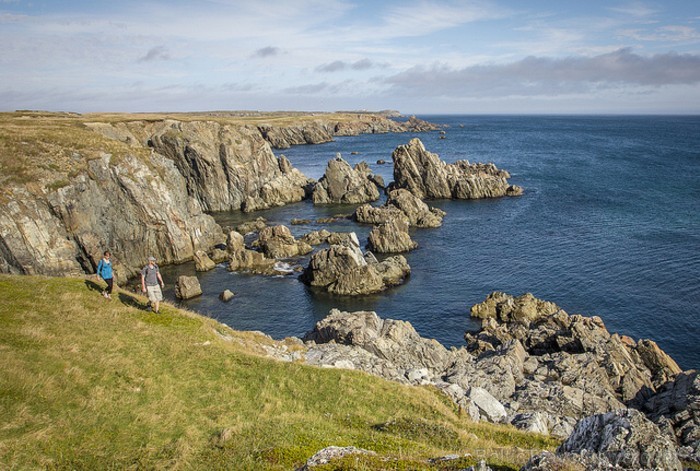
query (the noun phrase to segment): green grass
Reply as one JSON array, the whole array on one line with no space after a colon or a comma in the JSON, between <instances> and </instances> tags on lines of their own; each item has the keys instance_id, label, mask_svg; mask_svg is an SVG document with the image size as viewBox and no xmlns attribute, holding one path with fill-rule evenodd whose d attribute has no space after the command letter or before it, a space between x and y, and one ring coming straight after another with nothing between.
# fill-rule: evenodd
<instances>
[{"instance_id":1,"label":"green grass","mask_svg":"<svg viewBox=\"0 0 700 471\"><path fill-rule=\"evenodd\" d=\"M557 442L544 437L522 433L512 428L472 423L435 389L402 386L358 372L317 368L275 361L259 355L262 343L271 341L254 333L236 332L212 320L165 304L160 316L143 310L144 298L125 292L115 293L111 302L103 299L90 280L0 275L0 419L0 469L294 469L318 450L329 445L363 447L379 453L377 457L349 457L325 469L459 469L484 458L496 469L518 469L534 449L552 449ZM429 465L426 459L453 453L470 456L453 462Z\"/></svg>"}]
</instances>

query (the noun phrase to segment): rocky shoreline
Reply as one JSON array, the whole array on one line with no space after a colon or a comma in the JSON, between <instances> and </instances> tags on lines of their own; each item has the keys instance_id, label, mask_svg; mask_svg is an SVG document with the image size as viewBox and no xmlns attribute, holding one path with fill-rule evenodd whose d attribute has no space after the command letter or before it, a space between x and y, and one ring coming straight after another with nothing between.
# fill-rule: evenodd
<instances>
[{"instance_id":1,"label":"rocky shoreline","mask_svg":"<svg viewBox=\"0 0 700 471\"><path fill-rule=\"evenodd\" d=\"M408 322L381 318L374 312L342 312L335 309L302 339L293 338L265 347L267 355L283 361L295 361L317 366L358 370L400 383L437 387L473 420L509 424L524 430L554 436L565 440L556 454L546 453L535 458L523 469L542 470L576 464L594 469L666 469L683 469L680 460L700 463L700 379L695 370L683 371L653 341L632 339L608 332L599 318L568 314L551 302L542 301L529 294L515 297L502 293L492 293L485 301L471 308L473 316L484 318L481 330L476 333L466 333L466 347L448 349L435 340L421 337Z\"/></svg>"}]
</instances>

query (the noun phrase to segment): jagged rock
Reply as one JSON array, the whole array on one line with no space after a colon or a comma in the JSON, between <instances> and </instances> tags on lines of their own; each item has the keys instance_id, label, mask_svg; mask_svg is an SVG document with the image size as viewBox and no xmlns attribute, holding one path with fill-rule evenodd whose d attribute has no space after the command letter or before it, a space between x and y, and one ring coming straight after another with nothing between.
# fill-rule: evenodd
<instances>
[{"instance_id":1,"label":"jagged rock","mask_svg":"<svg viewBox=\"0 0 700 471\"><path fill-rule=\"evenodd\" d=\"M526 413L517 414L510 423L517 428L528 432L537 433L545 435L549 435L549 430L548 421L545 412L528 412Z\"/></svg>"},{"instance_id":2,"label":"jagged rock","mask_svg":"<svg viewBox=\"0 0 700 471\"><path fill-rule=\"evenodd\" d=\"M465 471L492 471L492 468L489 467L484 460L480 460L476 465L468 467Z\"/></svg>"},{"instance_id":3,"label":"jagged rock","mask_svg":"<svg viewBox=\"0 0 700 471\"><path fill-rule=\"evenodd\" d=\"M303 241L297 241L286 226L281 225L271 226L266 227L260 231L257 241L257 245L268 258L289 258L309 253L313 250L311 246Z\"/></svg>"},{"instance_id":4,"label":"jagged rock","mask_svg":"<svg viewBox=\"0 0 700 471\"><path fill-rule=\"evenodd\" d=\"M409 251L416 248L418 244L412 240L408 231L409 227L407 221L403 218L395 218L388 222L377 226L374 226L368 237L368 248L379 253L397 253Z\"/></svg>"},{"instance_id":5,"label":"jagged rock","mask_svg":"<svg viewBox=\"0 0 700 471\"><path fill-rule=\"evenodd\" d=\"M328 241L329 236L330 237L331 233L324 229L319 231L314 231L303 235L300 240L304 242L309 245L313 246L320 245Z\"/></svg>"},{"instance_id":6,"label":"jagged rock","mask_svg":"<svg viewBox=\"0 0 700 471\"><path fill-rule=\"evenodd\" d=\"M402 188L406 189L421 199L429 198L434 199L471 199L507 196L515 196L522 193L522 189L509 185L507 179L511 177L507 172L497 169L494 164L471 164L466 161L458 161L453 164L447 164L436 155L427 151L419 139L413 138L408 145L397 146L392 155L394 162L394 181L393 188Z\"/></svg>"},{"instance_id":7,"label":"jagged rock","mask_svg":"<svg viewBox=\"0 0 700 471\"><path fill-rule=\"evenodd\" d=\"M293 168L285 156L279 156L279 166L281 174L276 176L263 184L256 192L247 196L241 208L246 212L250 212L275 207L282 206L291 203L300 201L306 197L309 187L314 183L313 179L308 178L295 168Z\"/></svg>"},{"instance_id":8,"label":"jagged rock","mask_svg":"<svg viewBox=\"0 0 700 471\"><path fill-rule=\"evenodd\" d=\"M217 247L212 250L210 257L213 262L218 264L219 263L230 261L230 255L228 251L218 247ZM225 247L227 246L222 246Z\"/></svg>"},{"instance_id":9,"label":"jagged rock","mask_svg":"<svg viewBox=\"0 0 700 471\"><path fill-rule=\"evenodd\" d=\"M598 454L622 469L652 469L675 470L681 471L683 467L677 457L675 447L671 440L660 432L657 426L650 421L639 411L632 409L625 409L583 418L576 426L569 438L558 448L558 452L569 453L580 453L583 449Z\"/></svg>"},{"instance_id":10,"label":"jagged rock","mask_svg":"<svg viewBox=\"0 0 700 471\"><path fill-rule=\"evenodd\" d=\"M190 299L198 296L202 294L201 287L199 281L196 276L190 276L182 275L177 278L175 293L177 298L184 300Z\"/></svg>"},{"instance_id":11,"label":"jagged rock","mask_svg":"<svg viewBox=\"0 0 700 471\"><path fill-rule=\"evenodd\" d=\"M234 271L249 271L253 273L274 275L277 274L274 268L277 260L266 258L263 253L245 248L242 249L232 252L231 256L231 260L229 264L229 270Z\"/></svg>"},{"instance_id":12,"label":"jagged rock","mask_svg":"<svg viewBox=\"0 0 700 471\"><path fill-rule=\"evenodd\" d=\"M248 234L253 232L257 232L261 230L267 226L267 222L265 218L259 217L254 220L246 222L241 224L236 227L236 231L242 234Z\"/></svg>"},{"instance_id":13,"label":"jagged rock","mask_svg":"<svg viewBox=\"0 0 700 471\"><path fill-rule=\"evenodd\" d=\"M405 214L398 208L391 206L374 207L368 204L365 204L357 207L355 212L354 217L357 222L369 224L381 224L386 223L396 218L406 218Z\"/></svg>"},{"instance_id":14,"label":"jagged rock","mask_svg":"<svg viewBox=\"0 0 700 471\"><path fill-rule=\"evenodd\" d=\"M422 338L408 322L379 318L375 312L367 311L349 313L333 309L327 317L317 323L314 329L304 337L304 341L312 341L318 344L333 342L344 345L359 347L391 363L406 377L420 365L427 370L428 374L421 374L420 377L435 376L445 369L452 358L452 353L435 340Z\"/></svg>"},{"instance_id":15,"label":"jagged rock","mask_svg":"<svg viewBox=\"0 0 700 471\"><path fill-rule=\"evenodd\" d=\"M678 375L674 381L667 383L660 388L657 393L649 398L644 405L643 410L659 427L664 432L674 438L679 447L679 458L700 463L700 377L696 370L689 370Z\"/></svg>"},{"instance_id":16,"label":"jagged rock","mask_svg":"<svg viewBox=\"0 0 700 471\"><path fill-rule=\"evenodd\" d=\"M357 207L354 216L357 221L362 223L379 224L388 222L397 217L405 217L410 225L416 227L438 227L442 225L442 220L446 213L440 209L428 207L425 203L408 191L403 189L389 191L386 203L380 207L373 207L368 204Z\"/></svg>"},{"instance_id":17,"label":"jagged rock","mask_svg":"<svg viewBox=\"0 0 700 471\"><path fill-rule=\"evenodd\" d=\"M352 233L347 239L313 254L309 264L302 275L301 280L312 286L322 287L328 291L336 294L355 295L368 294L381 291L392 285L400 284L410 272L410 268L404 258L400 256L391 257L381 263L368 263L361 252L356 234Z\"/></svg>"},{"instance_id":18,"label":"jagged rock","mask_svg":"<svg viewBox=\"0 0 700 471\"><path fill-rule=\"evenodd\" d=\"M216 266L215 262L207 255L207 253L201 250L197 250L194 255L195 269L197 271L208 271L214 269Z\"/></svg>"},{"instance_id":19,"label":"jagged rock","mask_svg":"<svg viewBox=\"0 0 700 471\"><path fill-rule=\"evenodd\" d=\"M364 162L356 165L354 169L338 154L335 159L329 161L324 175L318 182L313 191L312 197L314 204L327 204L331 203L352 204L364 203L378 200L380 195L376 185L369 178L371 172Z\"/></svg>"},{"instance_id":20,"label":"jagged rock","mask_svg":"<svg viewBox=\"0 0 700 471\"><path fill-rule=\"evenodd\" d=\"M245 245L244 236L240 233L236 231L230 231L227 240L227 250L232 253L245 249Z\"/></svg>"},{"instance_id":21,"label":"jagged rock","mask_svg":"<svg viewBox=\"0 0 700 471\"><path fill-rule=\"evenodd\" d=\"M317 466L329 463L331 460L341 458L348 455L359 454L376 455L375 452L350 446L351 447L344 447L330 446L319 451L306 461L305 465L298 469L298 471L307 471Z\"/></svg>"},{"instance_id":22,"label":"jagged rock","mask_svg":"<svg viewBox=\"0 0 700 471\"><path fill-rule=\"evenodd\" d=\"M227 289L220 293L219 298L221 301L226 302L230 301L235 295L236 294L231 291Z\"/></svg>"},{"instance_id":23,"label":"jagged rock","mask_svg":"<svg viewBox=\"0 0 700 471\"><path fill-rule=\"evenodd\" d=\"M524 347L528 355L537 357L538 364L529 379L535 381L556 381L567 387L577 389L587 407L579 411L587 415L611 410L618 407L620 401L629 405L638 406L661 385L660 381L673 377L680 371L677 365L652 342L642 340L637 344L618 335L609 333L600 318L569 315L554 304L537 299L529 293L516 298L502 293L491 293L484 302L471 308L472 316L482 318L482 329L477 335L469 334L465 336L469 349L477 353L484 350L483 345L488 342L494 348L516 338ZM570 406L566 406L568 416L573 412ZM527 401L534 399L537 395L532 395Z\"/></svg>"}]
</instances>

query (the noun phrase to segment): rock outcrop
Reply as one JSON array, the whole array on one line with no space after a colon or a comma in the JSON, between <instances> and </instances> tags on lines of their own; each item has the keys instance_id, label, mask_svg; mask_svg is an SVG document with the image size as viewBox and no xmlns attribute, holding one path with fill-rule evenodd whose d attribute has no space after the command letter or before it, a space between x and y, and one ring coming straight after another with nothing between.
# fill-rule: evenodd
<instances>
[{"instance_id":1,"label":"rock outcrop","mask_svg":"<svg viewBox=\"0 0 700 471\"><path fill-rule=\"evenodd\" d=\"M647 352L651 350L648 341L635 342L607 332L599 319L567 314L554 304L525 295L516 298L495 292L483 303L474 306L473 313L482 315L484 326L478 334L466 334L467 347L449 350L436 341L421 338L409 323L380 318L373 312L341 312L335 309L305 337L307 349L304 357L309 364L358 369L395 381L412 384L433 384L444 392L474 420L509 423L523 429L567 439L580 419L638 405L641 397L647 397L647 413L688 459L694 459L700 433L698 425L698 388L700 382L695 371L676 375L677 367L666 355L655 354L651 362L638 352L639 345ZM652 378L675 378L674 382L658 384Z\"/></svg>"},{"instance_id":2,"label":"rock outcrop","mask_svg":"<svg viewBox=\"0 0 700 471\"><path fill-rule=\"evenodd\" d=\"M324 176L318 181L313 190L312 197L314 204L327 204L331 203L352 204L364 203L377 200L380 196L377 186L370 178L371 172L364 162L357 164L354 169L338 154L335 159L329 160Z\"/></svg>"},{"instance_id":3,"label":"rock outcrop","mask_svg":"<svg viewBox=\"0 0 700 471\"><path fill-rule=\"evenodd\" d=\"M472 164L464 160L449 164L441 160L438 155L428 152L420 140L414 137L407 145L401 145L395 149L392 155L394 162L394 179L393 188L405 188L420 199L468 199L489 198L505 196L516 196L522 194L522 188L509 184L507 180L510 176L507 171L500 170L493 164Z\"/></svg>"},{"instance_id":4,"label":"rock outcrop","mask_svg":"<svg viewBox=\"0 0 700 471\"><path fill-rule=\"evenodd\" d=\"M647 400L642 409L666 434L674 438L679 448L678 453L681 459L700 463L700 377L694 369L680 374L672 381L665 384L651 397Z\"/></svg>"},{"instance_id":5,"label":"rock outcrop","mask_svg":"<svg viewBox=\"0 0 700 471\"><path fill-rule=\"evenodd\" d=\"M446 213L438 208L431 208L420 199L407 190L403 189L397 189L389 191L386 203L382 206L376 208L368 204L357 207L353 217L359 222L371 224L379 224L386 223L398 216L404 216L410 225L415 227L432 228L441 226L444 217Z\"/></svg>"},{"instance_id":6,"label":"rock outcrop","mask_svg":"<svg viewBox=\"0 0 700 471\"><path fill-rule=\"evenodd\" d=\"M401 284L410 272L410 268L404 257L400 256L391 257L381 262L366 258L360 249L356 234L352 233L349 238L313 254L308 265L300 279L311 286L321 287L331 293L347 295L357 295L368 294L382 291L390 286Z\"/></svg>"},{"instance_id":7,"label":"rock outcrop","mask_svg":"<svg viewBox=\"0 0 700 471\"><path fill-rule=\"evenodd\" d=\"M297 241L286 226L281 225L275 226L267 226L260 231L255 245L262 250L266 257L275 259L278 258L289 258L307 254L313 250L311 246L303 241Z\"/></svg>"},{"instance_id":8,"label":"rock outcrop","mask_svg":"<svg viewBox=\"0 0 700 471\"><path fill-rule=\"evenodd\" d=\"M368 246L369 250L379 253L398 253L410 251L416 248L418 244L412 240L408 231L409 229L408 221L405 218L397 217L385 223L374 226L369 235L368 240Z\"/></svg>"},{"instance_id":9,"label":"rock outcrop","mask_svg":"<svg viewBox=\"0 0 700 471\"><path fill-rule=\"evenodd\" d=\"M575 464L585 465L586 469L601 470L611 469L630 470L659 470L682 471L683 467L678 458L673 442L639 411L632 409L623 409L587 417L578 422L572 433L557 450L557 454L553 457L550 453L535 457L522 469L531 471L557 469L567 469L556 465Z\"/></svg>"}]
</instances>

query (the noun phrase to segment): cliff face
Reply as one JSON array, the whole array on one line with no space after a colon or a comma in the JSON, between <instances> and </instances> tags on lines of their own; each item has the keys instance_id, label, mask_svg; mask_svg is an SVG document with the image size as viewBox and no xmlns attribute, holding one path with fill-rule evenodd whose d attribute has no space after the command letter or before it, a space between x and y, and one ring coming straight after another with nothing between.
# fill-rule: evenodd
<instances>
[{"instance_id":1,"label":"cliff face","mask_svg":"<svg viewBox=\"0 0 700 471\"><path fill-rule=\"evenodd\" d=\"M155 255L161 263L181 262L192 258L197 250L206 250L226 241L221 229L206 212L233 210L254 211L303 200L313 182L292 166L286 158L274 156L271 147L287 147L292 144L324 142L336 134L408 129L408 123L394 128L395 122L376 115L329 116L310 120L298 115L278 122L268 118L215 118L184 116L180 119L149 117L134 120L102 116L89 120L77 115L35 115L7 114L0 117L0 165L4 170L14 167L21 178L0 177L4 187L0 197L7 204L0 205L0 272L54 275L91 273L105 248L113 252L117 277L122 280L137 273L149 255Z\"/></svg>"}]
</instances>

